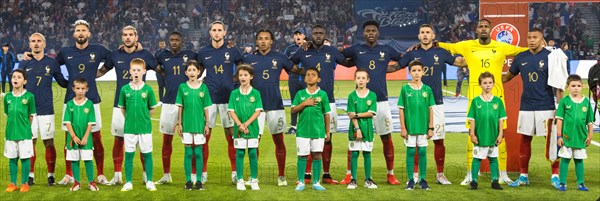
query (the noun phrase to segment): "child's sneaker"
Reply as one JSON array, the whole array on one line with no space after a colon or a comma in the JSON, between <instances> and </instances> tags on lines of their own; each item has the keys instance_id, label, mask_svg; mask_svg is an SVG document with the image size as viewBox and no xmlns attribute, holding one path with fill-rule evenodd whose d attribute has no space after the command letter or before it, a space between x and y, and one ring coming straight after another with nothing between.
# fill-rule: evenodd
<instances>
[{"instance_id":1,"label":"child's sneaker","mask_svg":"<svg viewBox=\"0 0 600 201\"><path fill-rule=\"evenodd\" d=\"M29 187L28 184L23 184L22 186L21 184L20 191L21 192L28 192L29 191Z\"/></svg>"},{"instance_id":2,"label":"child's sneaker","mask_svg":"<svg viewBox=\"0 0 600 201\"><path fill-rule=\"evenodd\" d=\"M326 190L323 186L322 187L320 183L316 183L312 185L312 189L319 191L324 191Z\"/></svg>"},{"instance_id":3,"label":"child's sneaker","mask_svg":"<svg viewBox=\"0 0 600 201\"><path fill-rule=\"evenodd\" d=\"M170 174L165 174L162 178L158 180L155 184L159 184L160 185L168 183L172 183L172 176L171 178Z\"/></svg>"},{"instance_id":4,"label":"child's sneaker","mask_svg":"<svg viewBox=\"0 0 600 201\"><path fill-rule=\"evenodd\" d=\"M350 183L353 179L352 180L352 175L350 174L346 174L345 178L339 183L343 185L349 184L350 184Z\"/></svg>"},{"instance_id":5,"label":"child's sneaker","mask_svg":"<svg viewBox=\"0 0 600 201\"><path fill-rule=\"evenodd\" d=\"M520 176L516 181L508 185L511 187L517 187L523 185L527 185L525 186L529 185L529 182L528 177L524 176Z\"/></svg>"},{"instance_id":6,"label":"child's sneaker","mask_svg":"<svg viewBox=\"0 0 600 201\"><path fill-rule=\"evenodd\" d=\"M551 178L551 183L554 188L558 189L560 186L560 180L558 176L557 175L553 175Z\"/></svg>"},{"instance_id":7,"label":"child's sneaker","mask_svg":"<svg viewBox=\"0 0 600 201\"><path fill-rule=\"evenodd\" d=\"M498 180L493 180L491 184L491 188L497 190L503 190L503 189L500 185Z\"/></svg>"},{"instance_id":8,"label":"child's sneaker","mask_svg":"<svg viewBox=\"0 0 600 201\"><path fill-rule=\"evenodd\" d=\"M477 190L478 188L478 183L476 181L472 181L469 183L470 187L469 189L472 190Z\"/></svg>"},{"instance_id":9,"label":"child's sneaker","mask_svg":"<svg viewBox=\"0 0 600 201\"><path fill-rule=\"evenodd\" d=\"M146 188L150 191L155 191L157 190L155 186L155 183L151 181L147 181L149 182L146 182Z\"/></svg>"},{"instance_id":10,"label":"child's sneaker","mask_svg":"<svg viewBox=\"0 0 600 201\"><path fill-rule=\"evenodd\" d=\"M287 182L285 176L279 176L278 179L278 186L287 186Z\"/></svg>"},{"instance_id":11,"label":"child's sneaker","mask_svg":"<svg viewBox=\"0 0 600 201\"><path fill-rule=\"evenodd\" d=\"M566 191L567 189L565 184L559 184L559 186L558 190L561 191Z\"/></svg>"},{"instance_id":12,"label":"child's sneaker","mask_svg":"<svg viewBox=\"0 0 600 201\"><path fill-rule=\"evenodd\" d=\"M355 179L352 179L349 184L348 183L347 189L356 189L358 187L357 182Z\"/></svg>"},{"instance_id":13,"label":"child's sneaker","mask_svg":"<svg viewBox=\"0 0 600 201\"><path fill-rule=\"evenodd\" d=\"M297 191L303 191L305 188L305 184L301 182L297 182L297 185L295 189Z\"/></svg>"},{"instance_id":14,"label":"child's sneaker","mask_svg":"<svg viewBox=\"0 0 600 201\"><path fill-rule=\"evenodd\" d=\"M18 190L18 188L12 183L11 182L5 190L5 192L13 192Z\"/></svg>"},{"instance_id":15,"label":"child's sneaker","mask_svg":"<svg viewBox=\"0 0 600 201\"><path fill-rule=\"evenodd\" d=\"M80 183L79 182L75 182L74 184L70 189L70 191L78 191L80 188Z\"/></svg>"},{"instance_id":16,"label":"child's sneaker","mask_svg":"<svg viewBox=\"0 0 600 201\"><path fill-rule=\"evenodd\" d=\"M427 182L425 181L427 180L421 179L421 181L419 183L421 189L424 190L430 190L430 189Z\"/></svg>"},{"instance_id":17,"label":"child's sneaker","mask_svg":"<svg viewBox=\"0 0 600 201\"><path fill-rule=\"evenodd\" d=\"M97 178L98 183L104 185L108 185L108 181L106 177L107 176L101 175L100 174Z\"/></svg>"},{"instance_id":18,"label":"child's sneaker","mask_svg":"<svg viewBox=\"0 0 600 201\"><path fill-rule=\"evenodd\" d=\"M365 183L364 187L371 189L377 189L378 187L375 183L371 178L370 178L366 180Z\"/></svg>"},{"instance_id":19,"label":"child's sneaker","mask_svg":"<svg viewBox=\"0 0 600 201\"><path fill-rule=\"evenodd\" d=\"M187 181L184 188L186 189L184 190L193 190L193 183L191 181Z\"/></svg>"},{"instance_id":20,"label":"child's sneaker","mask_svg":"<svg viewBox=\"0 0 600 201\"><path fill-rule=\"evenodd\" d=\"M582 183L578 186L578 190L583 191L589 191L589 189Z\"/></svg>"},{"instance_id":21,"label":"child's sneaker","mask_svg":"<svg viewBox=\"0 0 600 201\"><path fill-rule=\"evenodd\" d=\"M202 182L196 182L195 188L198 190L205 190L203 186Z\"/></svg>"},{"instance_id":22,"label":"child's sneaker","mask_svg":"<svg viewBox=\"0 0 600 201\"><path fill-rule=\"evenodd\" d=\"M246 190L245 183L244 185L244 181L243 179L239 179L237 182L237 190Z\"/></svg>"},{"instance_id":23,"label":"child's sneaker","mask_svg":"<svg viewBox=\"0 0 600 201\"><path fill-rule=\"evenodd\" d=\"M407 187L406 186L405 190L414 190L414 186L415 184L414 180L410 179L408 182Z\"/></svg>"},{"instance_id":24,"label":"child's sneaker","mask_svg":"<svg viewBox=\"0 0 600 201\"><path fill-rule=\"evenodd\" d=\"M250 185L252 190L260 190L260 189L258 185L258 179L251 179ZM286 184L284 185L287 185L287 181Z\"/></svg>"},{"instance_id":25,"label":"child's sneaker","mask_svg":"<svg viewBox=\"0 0 600 201\"><path fill-rule=\"evenodd\" d=\"M92 181L88 186L88 189L92 191L98 191L99 189L96 184L96 183Z\"/></svg>"},{"instance_id":26,"label":"child's sneaker","mask_svg":"<svg viewBox=\"0 0 600 201\"><path fill-rule=\"evenodd\" d=\"M62 180L57 183L60 185L66 185L70 183L74 183L74 179L73 177L69 175L65 175Z\"/></svg>"},{"instance_id":27,"label":"child's sneaker","mask_svg":"<svg viewBox=\"0 0 600 201\"><path fill-rule=\"evenodd\" d=\"M128 182L124 184L121 190L123 192L132 190L133 187L131 182Z\"/></svg>"},{"instance_id":28,"label":"child's sneaker","mask_svg":"<svg viewBox=\"0 0 600 201\"><path fill-rule=\"evenodd\" d=\"M400 183L395 177L393 174L387 174L387 183L391 184L392 185L399 185Z\"/></svg>"},{"instance_id":29,"label":"child's sneaker","mask_svg":"<svg viewBox=\"0 0 600 201\"><path fill-rule=\"evenodd\" d=\"M325 174L323 174L322 181L325 183L335 185L339 183L339 182L333 179L329 173Z\"/></svg>"}]
</instances>

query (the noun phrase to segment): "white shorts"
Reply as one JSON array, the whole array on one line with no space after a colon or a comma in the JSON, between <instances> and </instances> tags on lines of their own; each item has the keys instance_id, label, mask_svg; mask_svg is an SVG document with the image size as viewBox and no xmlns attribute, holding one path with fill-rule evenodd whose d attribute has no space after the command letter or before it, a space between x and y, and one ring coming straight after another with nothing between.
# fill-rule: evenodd
<instances>
[{"instance_id":1,"label":"white shorts","mask_svg":"<svg viewBox=\"0 0 600 201\"><path fill-rule=\"evenodd\" d=\"M408 135L408 139L404 139L404 144L408 147L424 147L428 146L428 144L427 135Z\"/></svg>"},{"instance_id":2,"label":"white shorts","mask_svg":"<svg viewBox=\"0 0 600 201\"><path fill-rule=\"evenodd\" d=\"M474 146L473 149L473 158L482 159L482 160L487 158L488 157L496 157L496 159L499 155L499 151L498 146L488 147L484 147Z\"/></svg>"},{"instance_id":3,"label":"white shorts","mask_svg":"<svg viewBox=\"0 0 600 201\"><path fill-rule=\"evenodd\" d=\"M204 134L193 133L183 133L182 136L182 143L186 145L202 145L206 143L206 139Z\"/></svg>"},{"instance_id":4,"label":"white shorts","mask_svg":"<svg viewBox=\"0 0 600 201\"><path fill-rule=\"evenodd\" d=\"M93 150L74 149L75 150L67 150L66 153L66 160L69 161L79 161L81 160L85 161L89 161L93 160Z\"/></svg>"},{"instance_id":5,"label":"white shorts","mask_svg":"<svg viewBox=\"0 0 600 201\"><path fill-rule=\"evenodd\" d=\"M373 121L375 128L377 134L382 135L387 135L392 133L393 128L392 117L390 108L389 103L389 101L380 101L382 102L377 102L377 113L378 114L373 117Z\"/></svg>"},{"instance_id":6,"label":"white shorts","mask_svg":"<svg viewBox=\"0 0 600 201\"><path fill-rule=\"evenodd\" d=\"M519 111L517 133L528 136L534 136L534 132L536 136L546 136L547 131L546 130L546 121L554 117L555 110L545 110L543 111Z\"/></svg>"},{"instance_id":7,"label":"white shorts","mask_svg":"<svg viewBox=\"0 0 600 201\"><path fill-rule=\"evenodd\" d=\"M444 109L443 105L434 105L433 107L432 105L433 115L433 123L434 131L433 129L434 134L431 139L434 140L444 139L445 137L445 122Z\"/></svg>"},{"instance_id":8,"label":"white shorts","mask_svg":"<svg viewBox=\"0 0 600 201\"><path fill-rule=\"evenodd\" d=\"M228 104L214 104L208 108L208 124L210 128L214 128L216 124L216 119L217 113L219 114L221 123L224 129L225 128L230 128L234 126L234 122L232 118L230 116L228 112Z\"/></svg>"},{"instance_id":9,"label":"white shorts","mask_svg":"<svg viewBox=\"0 0 600 201\"><path fill-rule=\"evenodd\" d=\"M259 139L257 138L248 139L242 138L235 138L234 141L234 148L237 149L256 148L258 148L259 143Z\"/></svg>"},{"instance_id":10,"label":"white shorts","mask_svg":"<svg viewBox=\"0 0 600 201\"><path fill-rule=\"evenodd\" d=\"M585 159L587 158L587 154L586 149L580 149L567 147L563 146L560 150L558 155L560 158L564 158L571 159L571 158L578 159Z\"/></svg>"},{"instance_id":11,"label":"white shorts","mask_svg":"<svg viewBox=\"0 0 600 201\"><path fill-rule=\"evenodd\" d=\"M20 141L5 140L5 143L4 156L10 159L17 158L23 159L30 158L34 156L33 148L33 144L32 140L18 140Z\"/></svg>"},{"instance_id":12,"label":"white shorts","mask_svg":"<svg viewBox=\"0 0 600 201\"><path fill-rule=\"evenodd\" d=\"M135 152L136 150L136 145L140 144L139 145L141 153L148 153L152 152L153 147L152 142L152 135L150 134L124 134L124 138L125 152Z\"/></svg>"},{"instance_id":13,"label":"white shorts","mask_svg":"<svg viewBox=\"0 0 600 201\"><path fill-rule=\"evenodd\" d=\"M337 112L336 104L334 103L330 103L330 108L331 110L329 114L330 114L330 133L334 133L337 132L338 115Z\"/></svg>"},{"instance_id":14,"label":"white shorts","mask_svg":"<svg viewBox=\"0 0 600 201\"><path fill-rule=\"evenodd\" d=\"M163 104L161 109L160 122L160 132L164 134L172 135L174 134L174 130L177 123L178 117L178 111L179 107L177 105L173 104Z\"/></svg>"},{"instance_id":15,"label":"white shorts","mask_svg":"<svg viewBox=\"0 0 600 201\"><path fill-rule=\"evenodd\" d=\"M38 134L40 135L42 140L44 140L53 139L55 135L55 123L54 114L50 115L37 115L33 116L31 127L33 135L32 138L37 140Z\"/></svg>"},{"instance_id":16,"label":"white shorts","mask_svg":"<svg viewBox=\"0 0 600 201\"><path fill-rule=\"evenodd\" d=\"M122 113L121 108L113 108L112 119L111 128L111 132L113 136L123 137L124 133L124 117Z\"/></svg>"},{"instance_id":17,"label":"white shorts","mask_svg":"<svg viewBox=\"0 0 600 201\"><path fill-rule=\"evenodd\" d=\"M364 151L371 152L373 149L373 142L361 141L349 141L349 150L352 151Z\"/></svg>"},{"instance_id":18,"label":"white shorts","mask_svg":"<svg viewBox=\"0 0 600 201\"><path fill-rule=\"evenodd\" d=\"M265 124L265 119L270 133L273 134L283 133L285 131L287 123L286 122L286 118L285 111L283 110L270 110L272 111L261 112L258 118L259 130L259 134L262 135L264 130Z\"/></svg>"},{"instance_id":19,"label":"white shorts","mask_svg":"<svg viewBox=\"0 0 600 201\"><path fill-rule=\"evenodd\" d=\"M296 137L297 153L298 156L306 156L310 154L312 152L323 152L324 145L325 139L323 138L308 138Z\"/></svg>"},{"instance_id":20,"label":"white shorts","mask_svg":"<svg viewBox=\"0 0 600 201\"><path fill-rule=\"evenodd\" d=\"M101 130L102 126L102 120L101 115L100 104L99 103L97 104L93 104L94 108L96 123L93 125L92 126L91 132L98 132ZM63 107L63 113L61 119L61 120L64 119L65 110L66 108L66 104L64 104ZM67 129L65 125L63 124L61 128L62 130L67 131Z\"/></svg>"}]
</instances>

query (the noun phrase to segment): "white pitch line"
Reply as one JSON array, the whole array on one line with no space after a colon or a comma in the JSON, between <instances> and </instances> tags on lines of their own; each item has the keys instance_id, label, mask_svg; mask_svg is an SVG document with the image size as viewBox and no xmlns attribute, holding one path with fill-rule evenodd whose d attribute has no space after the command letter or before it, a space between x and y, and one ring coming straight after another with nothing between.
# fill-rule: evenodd
<instances>
[{"instance_id":1,"label":"white pitch line","mask_svg":"<svg viewBox=\"0 0 600 201\"><path fill-rule=\"evenodd\" d=\"M600 147L600 143L592 140L591 143L592 144L596 146Z\"/></svg>"},{"instance_id":2,"label":"white pitch line","mask_svg":"<svg viewBox=\"0 0 600 201\"><path fill-rule=\"evenodd\" d=\"M442 91L452 95L455 95L456 92L452 92L447 90L442 90ZM460 95L460 97L466 97L461 95Z\"/></svg>"},{"instance_id":3,"label":"white pitch line","mask_svg":"<svg viewBox=\"0 0 600 201\"><path fill-rule=\"evenodd\" d=\"M484 18L499 18L516 17L525 17L525 15L523 14L506 14L502 15L484 15Z\"/></svg>"}]
</instances>

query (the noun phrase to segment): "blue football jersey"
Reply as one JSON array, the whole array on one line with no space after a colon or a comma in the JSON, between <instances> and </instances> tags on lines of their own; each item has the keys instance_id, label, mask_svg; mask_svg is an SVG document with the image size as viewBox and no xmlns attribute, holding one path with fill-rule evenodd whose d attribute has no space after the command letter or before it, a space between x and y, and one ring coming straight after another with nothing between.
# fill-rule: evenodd
<instances>
[{"instance_id":1,"label":"blue football jersey","mask_svg":"<svg viewBox=\"0 0 600 201\"><path fill-rule=\"evenodd\" d=\"M117 83L113 107L118 107L118 100L121 88L125 85L129 83L132 79L129 73L130 65L131 61L136 58L140 58L145 61L147 70L156 70L157 62L154 56L147 50L135 51L131 53L128 53L120 49L116 49L118 50L113 50L109 56L109 59L106 61L105 66L107 70L115 69L117 79ZM141 79L145 81L145 75Z\"/></svg>"},{"instance_id":2,"label":"blue football jersey","mask_svg":"<svg viewBox=\"0 0 600 201\"><path fill-rule=\"evenodd\" d=\"M334 84L335 70L338 63L342 63L346 58L341 54L337 48L329 46L323 45L320 49L316 49L312 47L305 51L299 48L291 58L292 62L296 64L302 63L304 68L309 68L314 67L318 69L320 74L321 80L318 84L319 87L327 93L330 103L335 103L334 90Z\"/></svg>"},{"instance_id":3,"label":"blue football jersey","mask_svg":"<svg viewBox=\"0 0 600 201\"><path fill-rule=\"evenodd\" d=\"M185 73L186 68L185 64L188 60L192 60L197 58L197 54L195 52L188 50L183 50L177 54L174 54L170 51L166 51L158 55L156 59L158 63L161 67L165 74L165 95L163 99L163 103L168 104L175 104L175 101L179 85L187 81L188 79Z\"/></svg>"},{"instance_id":4,"label":"blue football jersey","mask_svg":"<svg viewBox=\"0 0 600 201\"><path fill-rule=\"evenodd\" d=\"M60 66L56 60L45 55L41 60L32 59L27 61L22 61L18 67L23 70L28 77L28 81L25 87L27 91L33 93L35 100L37 115L50 115L54 114L54 106L52 84L54 78L60 86L67 88L68 82L64 77L60 69Z\"/></svg>"},{"instance_id":5,"label":"blue football jersey","mask_svg":"<svg viewBox=\"0 0 600 201\"><path fill-rule=\"evenodd\" d=\"M551 52L543 47L542 50L536 54L533 54L529 51L525 51L517 55L514 59L509 70L512 74L516 75L520 74L523 82L523 89L521 99L520 110L525 111L548 110L555 110L555 105L553 87L548 85L548 56Z\"/></svg>"},{"instance_id":6,"label":"blue football jersey","mask_svg":"<svg viewBox=\"0 0 600 201\"><path fill-rule=\"evenodd\" d=\"M73 83L75 79L80 78L87 80L89 88L86 97L95 104L100 103L101 99L98 92L96 80L97 71L101 62L105 61L111 52L102 45L90 44L85 48L80 50L75 46L65 47L61 48L56 58L56 59L60 65L66 65L69 80L64 102L65 104L76 96L75 95L72 89Z\"/></svg>"},{"instance_id":7,"label":"blue football jersey","mask_svg":"<svg viewBox=\"0 0 600 201\"><path fill-rule=\"evenodd\" d=\"M454 65L454 57L447 51L441 48L430 48L427 50L422 49L415 50L408 52L400 59L399 64L400 66L405 67L413 60L419 60L424 64L422 82L427 85L432 89L434 96L436 104L437 105L443 104L442 83L442 70L446 68L446 64Z\"/></svg>"},{"instance_id":8,"label":"blue football jersey","mask_svg":"<svg viewBox=\"0 0 600 201\"><path fill-rule=\"evenodd\" d=\"M236 70L236 65L242 61L242 57L241 54L237 48L227 48L226 44L225 44L219 48L215 48L211 45L208 45L200 49L197 56L197 59L201 65L205 67L206 76L203 81L208 87L213 104L223 104L228 103L230 94L234 88L233 76Z\"/></svg>"},{"instance_id":9,"label":"blue football jersey","mask_svg":"<svg viewBox=\"0 0 600 201\"><path fill-rule=\"evenodd\" d=\"M398 61L400 59L398 51L387 45L377 44L375 47L371 47L365 44L357 44L343 50L343 54L345 57L350 58L356 63L357 68L364 69L368 72L371 80L366 86L377 95L377 101L387 101L388 99L386 77L387 70L390 60Z\"/></svg>"},{"instance_id":10,"label":"blue football jersey","mask_svg":"<svg viewBox=\"0 0 600 201\"><path fill-rule=\"evenodd\" d=\"M272 110L283 110L283 104L280 89L280 77L281 73L284 68L289 75L293 67L293 64L288 57L281 53L273 51L270 51L265 55L258 52L246 55L242 62L252 65L254 69L254 77L252 80L252 86L260 92L263 102L263 108L265 111Z\"/></svg>"}]
</instances>

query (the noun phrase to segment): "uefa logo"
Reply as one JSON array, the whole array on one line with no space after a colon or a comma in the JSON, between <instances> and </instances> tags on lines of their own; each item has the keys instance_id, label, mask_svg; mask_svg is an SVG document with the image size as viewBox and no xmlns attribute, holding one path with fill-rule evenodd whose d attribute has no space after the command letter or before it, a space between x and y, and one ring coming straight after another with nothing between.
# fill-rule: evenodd
<instances>
[{"instance_id":1,"label":"uefa logo","mask_svg":"<svg viewBox=\"0 0 600 201\"><path fill-rule=\"evenodd\" d=\"M500 23L493 28L490 34L491 38L499 42L502 42L507 43L513 45L518 45L520 40L520 36L519 32L515 26L511 24L507 23Z\"/></svg>"}]
</instances>

